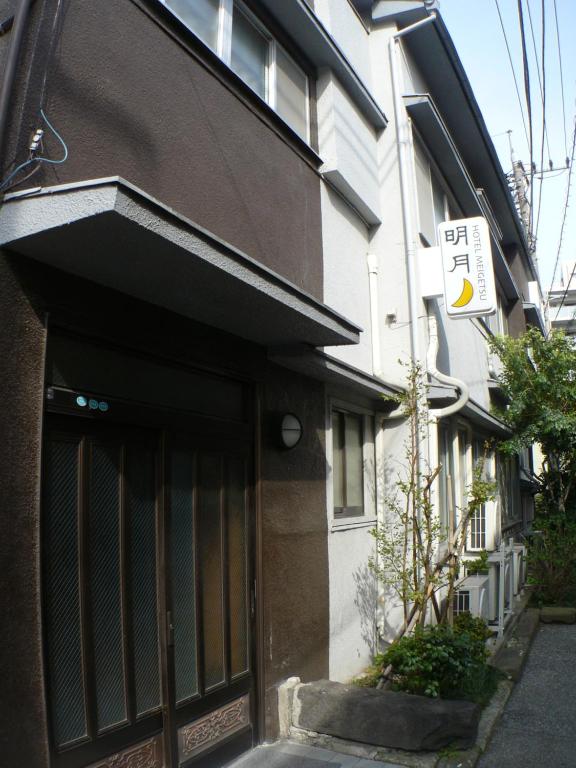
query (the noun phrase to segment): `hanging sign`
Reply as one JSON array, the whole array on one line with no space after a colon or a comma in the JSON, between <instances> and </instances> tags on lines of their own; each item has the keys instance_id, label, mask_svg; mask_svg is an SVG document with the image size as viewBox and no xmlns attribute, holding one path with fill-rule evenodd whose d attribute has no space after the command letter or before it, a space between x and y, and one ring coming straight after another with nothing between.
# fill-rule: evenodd
<instances>
[{"instance_id":1,"label":"hanging sign","mask_svg":"<svg viewBox=\"0 0 576 768\"><path fill-rule=\"evenodd\" d=\"M483 316L493 314L496 310L497 306L489 228L485 219L480 217L466 219L454 220L441 223L438 228L443 270L445 306L448 316L452 318L466 318Z\"/></svg>"}]
</instances>

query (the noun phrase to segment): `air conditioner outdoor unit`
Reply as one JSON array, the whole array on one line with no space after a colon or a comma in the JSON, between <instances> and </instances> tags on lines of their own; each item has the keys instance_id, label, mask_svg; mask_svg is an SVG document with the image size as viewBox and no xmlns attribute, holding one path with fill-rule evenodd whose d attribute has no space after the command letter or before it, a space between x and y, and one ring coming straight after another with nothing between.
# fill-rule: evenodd
<instances>
[{"instance_id":1,"label":"air conditioner outdoor unit","mask_svg":"<svg viewBox=\"0 0 576 768\"><path fill-rule=\"evenodd\" d=\"M504 600L505 610L510 611L512 608L510 596L510 589L512 573L512 558L509 558L506 562L504 569L505 577Z\"/></svg>"},{"instance_id":2,"label":"air conditioner outdoor unit","mask_svg":"<svg viewBox=\"0 0 576 768\"><path fill-rule=\"evenodd\" d=\"M514 555L513 553L514 561L514 595L518 594L522 589L526 580L525 565L526 547L521 544L514 544Z\"/></svg>"},{"instance_id":3,"label":"air conditioner outdoor unit","mask_svg":"<svg viewBox=\"0 0 576 768\"><path fill-rule=\"evenodd\" d=\"M462 580L455 591L454 598L454 615L465 612L470 612L473 616L482 618L486 621L490 621L489 598L489 577L485 575L474 575L466 577Z\"/></svg>"}]
</instances>

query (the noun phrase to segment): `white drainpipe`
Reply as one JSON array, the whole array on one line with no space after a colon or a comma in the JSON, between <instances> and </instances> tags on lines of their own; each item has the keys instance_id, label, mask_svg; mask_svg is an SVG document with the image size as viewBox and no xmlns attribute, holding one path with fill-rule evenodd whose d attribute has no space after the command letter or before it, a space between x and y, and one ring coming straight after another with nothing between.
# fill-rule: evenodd
<instances>
[{"instance_id":1,"label":"white drainpipe","mask_svg":"<svg viewBox=\"0 0 576 768\"><path fill-rule=\"evenodd\" d=\"M469 399L469 390L468 385L464 381L441 372L436 368L436 362L438 351L438 334L436 317L432 313L428 313L429 344L427 358L427 370L430 376L441 383L456 387L460 393L458 400L454 403L443 408L433 409L429 409L429 416L433 419L438 419L449 416L459 411L465 406Z\"/></svg>"}]
</instances>

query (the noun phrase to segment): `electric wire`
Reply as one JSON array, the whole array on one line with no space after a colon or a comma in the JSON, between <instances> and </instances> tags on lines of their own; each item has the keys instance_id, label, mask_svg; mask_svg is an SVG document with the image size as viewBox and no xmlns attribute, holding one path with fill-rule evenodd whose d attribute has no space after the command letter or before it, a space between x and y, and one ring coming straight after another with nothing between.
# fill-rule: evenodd
<instances>
[{"instance_id":1,"label":"electric wire","mask_svg":"<svg viewBox=\"0 0 576 768\"><path fill-rule=\"evenodd\" d=\"M550 294L552 290L559 262L561 251L565 225L566 223L569 200L576 145L576 118L575 118L570 160L569 165L569 169L561 228L554 268L550 287L546 301L546 306L549 306L550 300ZM573 275L568 282L564 296L560 304L556 315L556 319L566 297L569 285Z\"/></svg>"},{"instance_id":2,"label":"electric wire","mask_svg":"<svg viewBox=\"0 0 576 768\"><path fill-rule=\"evenodd\" d=\"M545 50L545 15L544 0L542 0L542 43L541 62L539 59L536 42L533 22L530 4L528 0L527 5L528 14L530 26L531 36L533 47L541 99L543 106L543 134L545 134L545 138L549 162L551 157L548 129L546 118L545 106L546 102L546 91L545 68L544 58Z\"/></svg>"},{"instance_id":3,"label":"electric wire","mask_svg":"<svg viewBox=\"0 0 576 768\"><path fill-rule=\"evenodd\" d=\"M63 156L58 159L54 159L39 155L30 156L27 160L16 167L0 185L0 190L5 192L11 181L25 168L35 163L39 165L44 164L59 165L65 163L69 153L68 148L63 138L49 120L43 109L40 109L40 114L45 123L60 143L63 149ZM25 180L24 178L21 181L15 182L12 186Z\"/></svg>"},{"instance_id":4,"label":"electric wire","mask_svg":"<svg viewBox=\"0 0 576 768\"><path fill-rule=\"evenodd\" d=\"M545 13L545 0L541 0L541 27L542 31L541 54L541 63L542 75L540 78L540 67L539 67L531 13L530 8L530 0L527 0L527 6L528 10L536 60L536 66L540 88L542 104L542 129L541 140L540 169L543 170L545 139L548 146L548 158L550 166L551 160L546 121L546 81L545 58L545 42L546 36ZM542 205L543 179L540 179L538 198L538 203L536 223L534 230L534 242L537 242Z\"/></svg>"},{"instance_id":5,"label":"electric wire","mask_svg":"<svg viewBox=\"0 0 576 768\"><path fill-rule=\"evenodd\" d=\"M560 40L557 7L557 0L553 0L555 23L557 43L559 63L562 105L565 151L566 159L568 156L568 147L566 127L566 118L565 103L564 86L563 73L562 58Z\"/></svg>"},{"instance_id":6,"label":"electric wire","mask_svg":"<svg viewBox=\"0 0 576 768\"><path fill-rule=\"evenodd\" d=\"M498 14L503 35L507 51L509 61L514 81L516 93L517 97L525 133L527 144L530 144L529 139L525 115L515 70L513 62L510 48L498 0L494 0Z\"/></svg>"}]
</instances>

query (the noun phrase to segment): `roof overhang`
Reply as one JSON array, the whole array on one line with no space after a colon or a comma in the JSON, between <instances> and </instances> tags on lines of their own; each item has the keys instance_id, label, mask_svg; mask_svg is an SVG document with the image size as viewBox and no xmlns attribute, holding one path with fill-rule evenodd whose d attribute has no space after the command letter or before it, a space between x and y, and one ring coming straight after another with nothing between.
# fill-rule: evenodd
<instances>
[{"instance_id":1,"label":"roof overhang","mask_svg":"<svg viewBox=\"0 0 576 768\"><path fill-rule=\"evenodd\" d=\"M539 329L543 335L546 335L546 328L539 308L536 304L528 302L523 302L523 309L527 323Z\"/></svg>"},{"instance_id":2,"label":"roof overhang","mask_svg":"<svg viewBox=\"0 0 576 768\"><path fill-rule=\"evenodd\" d=\"M321 350L283 347L279 349L269 349L268 357L272 362L340 389L346 390L369 400L377 410L384 411L391 410L397 407L397 403L391 400L400 394L401 389L350 365L332 356Z\"/></svg>"},{"instance_id":3,"label":"roof overhang","mask_svg":"<svg viewBox=\"0 0 576 768\"><path fill-rule=\"evenodd\" d=\"M505 246L516 244L520 249L533 279L537 280L537 273L528 249L525 233L512 199L504 173L477 102L452 40L439 12L435 9L436 21L418 28L403 38L403 42L419 70L424 74L428 86L456 144L461 150L464 161L478 187L484 189L497 216ZM402 29L428 16L431 9L426 8L423 2L381 0L373 5L372 18L374 24L393 22Z\"/></svg>"},{"instance_id":4,"label":"roof overhang","mask_svg":"<svg viewBox=\"0 0 576 768\"><path fill-rule=\"evenodd\" d=\"M384 129L388 122L387 117L330 33L326 29L305 0L260 0L260 4L277 20L282 27L298 44L310 60L318 69L326 67L332 70L369 123L376 129Z\"/></svg>"},{"instance_id":5,"label":"roof overhang","mask_svg":"<svg viewBox=\"0 0 576 768\"><path fill-rule=\"evenodd\" d=\"M118 177L21 192L6 196L0 211L0 246L67 272L170 310L262 345L301 344L320 346L358 343L360 328L282 277Z\"/></svg>"},{"instance_id":6,"label":"roof overhang","mask_svg":"<svg viewBox=\"0 0 576 768\"><path fill-rule=\"evenodd\" d=\"M477 427L486 432L500 437L507 438L511 436L512 432L503 422L470 398L458 413L458 414L467 419ZM439 385L431 385L428 389L428 399L431 407L434 408L444 407L453 403L458 399L458 394L456 388Z\"/></svg>"},{"instance_id":7,"label":"roof overhang","mask_svg":"<svg viewBox=\"0 0 576 768\"><path fill-rule=\"evenodd\" d=\"M499 242L500 233L494 231L495 227L487 214L480 195L476 189L463 160L432 98L427 94L405 95L404 102L408 113L424 139L437 164L442 170L443 175L468 217L481 216L487 219L490 227L494 269L506 297L510 300L517 300L520 295Z\"/></svg>"}]
</instances>

